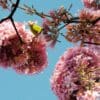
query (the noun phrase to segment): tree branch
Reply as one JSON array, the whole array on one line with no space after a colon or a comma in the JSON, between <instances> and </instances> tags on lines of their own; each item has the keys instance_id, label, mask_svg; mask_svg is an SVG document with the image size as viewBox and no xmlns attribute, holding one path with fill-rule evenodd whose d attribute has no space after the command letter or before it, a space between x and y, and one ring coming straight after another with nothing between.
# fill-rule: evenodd
<instances>
[{"instance_id":1,"label":"tree branch","mask_svg":"<svg viewBox=\"0 0 100 100\"><path fill-rule=\"evenodd\" d=\"M14 23L13 16L15 13L18 7L20 0L17 0L13 9L9 15L5 18L1 19L0 22L1 23L9 19L11 20L9 21L11 21L14 28L19 39L22 44L22 40L20 36Z\"/></svg>"},{"instance_id":2,"label":"tree branch","mask_svg":"<svg viewBox=\"0 0 100 100\"><path fill-rule=\"evenodd\" d=\"M65 24L58 29L57 31L59 31L63 29L65 27L67 27L65 26L71 23L80 23L82 21L78 21L79 17L73 17L75 18L71 18L71 19L66 21L66 24Z\"/></svg>"},{"instance_id":3,"label":"tree branch","mask_svg":"<svg viewBox=\"0 0 100 100\"><path fill-rule=\"evenodd\" d=\"M20 0L17 0L15 5L13 9L9 15L5 18L4 17L1 21L0 19L0 23L1 23L6 20L11 19L16 11L19 4Z\"/></svg>"},{"instance_id":4,"label":"tree branch","mask_svg":"<svg viewBox=\"0 0 100 100\"><path fill-rule=\"evenodd\" d=\"M23 42L19 34L14 22L13 18L10 18L12 24L14 28L19 39L22 44Z\"/></svg>"},{"instance_id":5,"label":"tree branch","mask_svg":"<svg viewBox=\"0 0 100 100\"><path fill-rule=\"evenodd\" d=\"M88 42L84 42L82 43L89 44L96 45L100 45L100 43L96 43Z\"/></svg>"}]
</instances>

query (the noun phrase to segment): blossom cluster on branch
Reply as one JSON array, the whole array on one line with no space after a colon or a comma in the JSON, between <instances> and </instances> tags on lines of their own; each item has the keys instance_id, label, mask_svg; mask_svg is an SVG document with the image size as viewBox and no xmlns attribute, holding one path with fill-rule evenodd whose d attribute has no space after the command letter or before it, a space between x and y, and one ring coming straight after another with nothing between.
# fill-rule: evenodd
<instances>
[{"instance_id":1,"label":"blossom cluster on branch","mask_svg":"<svg viewBox=\"0 0 100 100\"><path fill-rule=\"evenodd\" d=\"M100 71L98 71L98 69L100 70L100 56L98 56L98 54L90 49L91 48L85 47L76 47L72 48L66 51L63 56L62 55L56 66L52 77L51 79L51 83L52 89L57 96L58 94L59 99L62 100L75 100L75 99L78 95L79 92L82 92L84 95L84 91L85 91L89 89L93 89L95 85L96 79L100 78ZM80 98L79 100L81 100Z\"/></svg>"},{"instance_id":2,"label":"blossom cluster on branch","mask_svg":"<svg viewBox=\"0 0 100 100\"><path fill-rule=\"evenodd\" d=\"M100 4L96 3L96 0L83 0L85 7L88 7L80 11L79 17L80 23L74 24L72 23L66 26L67 28L67 32L65 36L67 40L71 42L76 43L76 42L81 43L81 47L76 47L69 49L65 52L63 56L62 55L56 66L52 76L51 79L51 85L52 89L57 96L58 96L59 100L99 100L100 98L100 93L99 95L100 89L100 48L100 20L96 21L94 20L100 19L100 10L99 8ZM84 43L88 43L89 44L84 46ZM95 45L95 46L93 45L94 43ZM96 9L93 9L94 8Z\"/></svg>"},{"instance_id":3,"label":"blossom cluster on branch","mask_svg":"<svg viewBox=\"0 0 100 100\"><path fill-rule=\"evenodd\" d=\"M31 31L25 29L25 25L24 24L19 22L15 22L15 25L17 29L20 36L24 43L22 43L20 42L18 37L17 36L16 31L15 31L13 26L12 25L10 20L6 20L8 21L4 21L1 25L0 23L0 66L7 68L5 67L11 67L17 71L17 72L22 73L29 74L33 74L39 72L47 66L47 58L46 47L46 43L42 36L40 36L37 38L35 38Z\"/></svg>"},{"instance_id":4,"label":"blossom cluster on branch","mask_svg":"<svg viewBox=\"0 0 100 100\"><path fill-rule=\"evenodd\" d=\"M56 42L60 42L59 40L59 36L63 36L66 40L75 44L77 43L78 45L65 51L65 53L61 56L56 65L53 73L50 80L52 90L58 98L60 100L99 100L100 98L100 1L98 0L83 0L84 6L84 7L79 13L77 17L74 17L70 12L72 5L67 9L66 9L62 6L56 10L52 10L48 13L46 14L42 12L38 12L34 7L30 7L27 5L20 5L19 0L16 0L16 3L13 2L13 0L0 0L0 6L5 9L10 9L11 12L10 12L9 16L5 17L6 18L0 20L0 66L4 68L10 68L14 69L17 73L26 74L33 74L38 73L42 71L46 68L48 64L47 55L47 49L50 45L50 47L55 47ZM17 9L18 8L19 8L26 12L27 14L40 16L42 20L43 21L40 27L39 25L38 25L34 22L30 21L25 23L19 22L14 21L14 20L13 16ZM66 29L66 33L61 33L61 31L64 27Z\"/></svg>"},{"instance_id":5,"label":"blossom cluster on branch","mask_svg":"<svg viewBox=\"0 0 100 100\"><path fill-rule=\"evenodd\" d=\"M88 42L100 45L100 22L99 20L95 22L95 20L100 19L100 11L99 9L95 10L84 8L84 9L80 11L80 15L79 16L81 23L75 24L69 24L67 27L67 33L65 37L66 37L66 39L72 42L79 42L80 40L81 44L84 44L86 42Z\"/></svg>"}]
</instances>

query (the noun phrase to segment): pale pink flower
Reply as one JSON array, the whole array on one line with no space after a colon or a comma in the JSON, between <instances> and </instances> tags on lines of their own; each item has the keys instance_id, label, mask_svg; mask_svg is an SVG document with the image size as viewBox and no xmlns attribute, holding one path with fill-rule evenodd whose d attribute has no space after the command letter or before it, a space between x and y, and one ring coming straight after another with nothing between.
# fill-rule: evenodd
<instances>
[{"instance_id":1,"label":"pale pink flower","mask_svg":"<svg viewBox=\"0 0 100 100\"><path fill-rule=\"evenodd\" d=\"M83 2L85 6L85 7L89 8L98 9L100 8L100 0L83 0Z\"/></svg>"},{"instance_id":2,"label":"pale pink flower","mask_svg":"<svg viewBox=\"0 0 100 100\"><path fill-rule=\"evenodd\" d=\"M16 32L10 21L11 20L7 20L0 24L0 64L2 67L15 66L18 64L19 66L19 64L23 64L23 62L25 62L27 58L27 54L25 49L23 48L26 46L23 46L31 42L33 37L32 33L29 31L25 29L25 25L22 23L15 22L16 27L21 38L25 44L20 43L18 36L17 37Z\"/></svg>"},{"instance_id":3,"label":"pale pink flower","mask_svg":"<svg viewBox=\"0 0 100 100\"><path fill-rule=\"evenodd\" d=\"M98 73L97 75L96 71L99 70L100 72L100 58L98 58L98 56L95 52L90 49L86 47L76 47L72 48L65 52L60 58L60 59L56 65L56 66L50 81L51 81L51 85L52 89L57 96L59 100L76 100L76 97L79 90L83 89L83 91L85 90L88 85L91 80L92 83L92 81L94 82L96 81L95 78L100 78ZM87 77L89 73L90 71L92 76L87 78ZM89 81L87 81L88 79Z\"/></svg>"},{"instance_id":4,"label":"pale pink flower","mask_svg":"<svg viewBox=\"0 0 100 100\"><path fill-rule=\"evenodd\" d=\"M99 57L100 55L100 46L98 45L89 45L91 49L97 53L98 55Z\"/></svg>"},{"instance_id":5,"label":"pale pink flower","mask_svg":"<svg viewBox=\"0 0 100 100\"><path fill-rule=\"evenodd\" d=\"M98 10L89 10L89 11L91 14L92 15L96 18L100 18L100 9Z\"/></svg>"},{"instance_id":6,"label":"pale pink flower","mask_svg":"<svg viewBox=\"0 0 100 100\"><path fill-rule=\"evenodd\" d=\"M92 90L88 90L83 92L79 91L77 94L77 100L100 100L100 84L96 84L96 85Z\"/></svg>"},{"instance_id":7,"label":"pale pink flower","mask_svg":"<svg viewBox=\"0 0 100 100\"><path fill-rule=\"evenodd\" d=\"M80 11L80 15L79 16L81 20L85 20L92 21L100 17L100 10L96 10L88 9L84 9Z\"/></svg>"}]
</instances>

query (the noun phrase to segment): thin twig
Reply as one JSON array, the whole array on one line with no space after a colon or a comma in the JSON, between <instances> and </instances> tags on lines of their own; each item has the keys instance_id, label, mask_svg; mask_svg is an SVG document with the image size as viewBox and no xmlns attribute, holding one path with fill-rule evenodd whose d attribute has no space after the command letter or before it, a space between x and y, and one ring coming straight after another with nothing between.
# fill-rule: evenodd
<instances>
[{"instance_id":1,"label":"thin twig","mask_svg":"<svg viewBox=\"0 0 100 100\"><path fill-rule=\"evenodd\" d=\"M17 9L20 2L20 0L17 0L15 6L12 11L10 15L9 14L9 18L11 16L12 18L15 13Z\"/></svg>"},{"instance_id":2,"label":"thin twig","mask_svg":"<svg viewBox=\"0 0 100 100\"><path fill-rule=\"evenodd\" d=\"M13 16L16 11L19 4L20 0L17 0L15 5L13 9L9 15L5 18L1 19L0 22L1 23L4 21L9 19L13 17Z\"/></svg>"},{"instance_id":3,"label":"thin twig","mask_svg":"<svg viewBox=\"0 0 100 100\"><path fill-rule=\"evenodd\" d=\"M51 16L42 12L38 12L35 8L31 8L26 5L22 6L20 5L17 7L25 11L30 14L35 14L40 17L43 18L45 16L46 17L50 17L51 19Z\"/></svg>"},{"instance_id":4,"label":"thin twig","mask_svg":"<svg viewBox=\"0 0 100 100\"><path fill-rule=\"evenodd\" d=\"M0 24L1 23L9 19L11 20L9 21L11 21L14 28L19 39L22 44L22 40L20 36L14 23L13 17L18 7L20 0L17 0L12 11L11 12L7 17L0 20Z\"/></svg>"},{"instance_id":5,"label":"thin twig","mask_svg":"<svg viewBox=\"0 0 100 100\"><path fill-rule=\"evenodd\" d=\"M66 24L65 24L58 29L58 31L59 31L65 27L67 27L65 26L71 23L81 23L85 21L81 21L77 20L80 18L78 17L74 17L69 20L66 20ZM95 20L89 23L91 23L95 24L95 23L100 20L100 17ZM100 45L99 43L98 45Z\"/></svg>"},{"instance_id":6,"label":"thin twig","mask_svg":"<svg viewBox=\"0 0 100 100\"><path fill-rule=\"evenodd\" d=\"M96 45L100 45L100 43L96 43L88 42L84 42L82 43L89 44Z\"/></svg>"},{"instance_id":7,"label":"thin twig","mask_svg":"<svg viewBox=\"0 0 100 100\"><path fill-rule=\"evenodd\" d=\"M81 21L78 21L79 17L73 17L75 18L71 18L71 19L66 21L66 24L65 24L58 29L57 31L60 31L61 30L69 24L72 23L81 23Z\"/></svg>"},{"instance_id":8,"label":"thin twig","mask_svg":"<svg viewBox=\"0 0 100 100\"><path fill-rule=\"evenodd\" d=\"M10 18L12 24L14 28L19 39L21 43L23 43L22 39L19 34L14 22L13 18Z\"/></svg>"}]
</instances>

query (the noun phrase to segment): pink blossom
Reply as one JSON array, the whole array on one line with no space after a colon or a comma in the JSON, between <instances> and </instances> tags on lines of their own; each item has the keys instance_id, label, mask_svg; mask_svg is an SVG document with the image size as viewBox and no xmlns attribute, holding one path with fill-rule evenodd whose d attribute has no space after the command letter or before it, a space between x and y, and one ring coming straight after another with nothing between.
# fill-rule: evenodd
<instances>
[{"instance_id":1,"label":"pink blossom","mask_svg":"<svg viewBox=\"0 0 100 100\"><path fill-rule=\"evenodd\" d=\"M100 55L100 46L98 45L89 45L91 49L97 53L98 55L99 57Z\"/></svg>"},{"instance_id":2,"label":"pink blossom","mask_svg":"<svg viewBox=\"0 0 100 100\"><path fill-rule=\"evenodd\" d=\"M91 90L88 90L84 92L79 91L81 92L78 92L77 96L77 100L99 100L100 98L100 93L99 95L100 89L100 84L96 84L96 87Z\"/></svg>"},{"instance_id":3,"label":"pink blossom","mask_svg":"<svg viewBox=\"0 0 100 100\"><path fill-rule=\"evenodd\" d=\"M46 49L46 45L45 41L40 38L42 37L37 37L39 38L34 38L32 42L27 46L27 50L28 56L27 61L21 65L14 67L14 68L18 73L27 74L33 74L41 72L47 65L47 56Z\"/></svg>"},{"instance_id":4,"label":"pink blossom","mask_svg":"<svg viewBox=\"0 0 100 100\"><path fill-rule=\"evenodd\" d=\"M86 47L74 47L76 48L72 48L65 52L60 58L60 59L56 65L55 69L51 78L51 85L52 89L57 96L58 96L59 100L71 100L75 99L77 94L79 90L83 89L83 92L86 87L87 87L89 83L87 82L92 81L96 82L95 81L94 77L99 77L100 79L99 74L97 74L95 69L98 69L98 67L100 72L100 62L99 64L100 60L100 59L96 53L90 49ZM88 79L84 80L82 80L88 76L88 72L91 72L91 77L88 77ZM85 80L89 80L90 81L87 81ZM86 100L85 98L84 100Z\"/></svg>"},{"instance_id":5,"label":"pink blossom","mask_svg":"<svg viewBox=\"0 0 100 100\"><path fill-rule=\"evenodd\" d=\"M43 29L43 34L48 34L49 30L50 30L49 26L51 22L49 22L51 21L45 18L43 20L42 26L44 30Z\"/></svg>"},{"instance_id":6,"label":"pink blossom","mask_svg":"<svg viewBox=\"0 0 100 100\"><path fill-rule=\"evenodd\" d=\"M55 36L56 36L57 32L55 32L52 36L52 34L49 33L53 31L50 29L52 25L52 21L51 21L48 19L44 18L43 21L42 28L43 26L43 31L42 31L46 41L49 46L53 48L55 45L57 41L56 37L54 37L53 35L55 34Z\"/></svg>"},{"instance_id":7,"label":"pink blossom","mask_svg":"<svg viewBox=\"0 0 100 100\"><path fill-rule=\"evenodd\" d=\"M99 9L100 7L100 1L98 0L83 0L83 2L85 6L85 7L90 8Z\"/></svg>"},{"instance_id":8,"label":"pink blossom","mask_svg":"<svg viewBox=\"0 0 100 100\"><path fill-rule=\"evenodd\" d=\"M6 20L8 21L4 21L4 22L0 24L0 47L1 45L4 46L10 44L10 41L9 40L14 38L15 36L17 38L16 32L10 20ZM33 35L30 31L25 29L25 25L24 24L19 22L15 22L15 24L20 36L24 42L31 42L32 40Z\"/></svg>"},{"instance_id":9,"label":"pink blossom","mask_svg":"<svg viewBox=\"0 0 100 100\"><path fill-rule=\"evenodd\" d=\"M81 30L83 30L83 33L81 33L81 31L79 31L79 32L78 36L80 33L80 35L85 37L81 39L83 39L83 41L93 42L91 43L96 43L100 44L100 27L99 29L100 25L100 21L98 20L97 22L93 23L94 21L98 19L99 19L100 15L100 10L93 10L95 11L91 10L87 10L85 9L81 11L80 14L80 20L82 21L91 22L92 24L89 25L87 22L87 26L85 23L85 27L83 22L83 24L79 24L80 26L79 30L78 28L76 31L80 30L80 29L81 27Z\"/></svg>"},{"instance_id":10,"label":"pink blossom","mask_svg":"<svg viewBox=\"0 0 100 100\"><path fill-rule=\"evenodd\" d=\"M24 49L24 44L21 44L17 35L16 36L16 32L13 27L11 22L8 20L0 24L0 64L3 68L4 66L6 67L15 65L19 64L18 65L24 62L25 60L26 62L27 54ZM32 37L33 37L32 33L27 30L25 30L25 25L23 23L19 23L15 22L17 30L18 30L20 36L23 41L23 42L28 43L32 41Z\"/></svg>"},{"instance_id":11,"label":"pink blossom","mask_svg":"<svg viewBox=\"0 0 100 100\"><path fill-rule=\"evenodd\" d=\"M100 10L93 10L89 9L91 10L87 9L84 9L80 11L80 15L79 16L81 20L87 20L92 21L100 17Z\"/></svg>"},{"instance_id":12,"label":"pink blossom","mask_svg":"<svg viewBox=\"0 0 100 100\"><path fill-rule=\"evenodd\" d=\"M80 15L79 16L81 20L85 20L92 21L100 17L100 10L94 10L88 9L84 9L80 11Z\"/></svg>"},{"instance_id":13,"label":"pink blossom","mask_svg":"<svg viewBox=\"0 0 100 100\"><path fill-rule=\"evenodd\" d=\"M79 43L84 44L84 42L90 42L96 44L94 43L100 44L100 30L99 26L100 28L100 23L99 19L100 15L100 10L95 10L95 11L84 9L82 10L81 11L79 17L80 17L80 21L83 21L80 23L74 24L70 24L66 26L67 30L66 37L67 40L74 43L78 42Z\"/></svg>"},{"instance_id":14,"label":"pink blossom","mask_svg":"<svg viewBox=\"0 0 100 100\"><path fill-rule=\"evenodd\" d=\"M8 0L0 0L0 6L5 9L6 9L8 5L7 6L8 1L7 3Z\"/></svg>"},{"instance_id":15,"label":"pink blossom","mask_svg":"<svg viewBox=\"0 0 100 100\"><path fill-rule=\"evenodd\" d=\"M53 10L52 9L49 13L50 15L53 19L57 18L57 14L56 16L57 13Z\"/></svg>"},{"instance_id":16,"label":"pink blossom","mask_svg":"<svg viewBox=\"0 0 100 100\"><path fill-rule=\"evenodd\" d=\"M25 25L23 23L15 22L16 27L21 38L24 43L21 43L19 40L18 35L17 37L16 32L13 27L10 21L8 20L0 24L0 64L1 66L6 68L7 67L11 67L17 71L19 73L27 74L31 74L39 72L43 70L47 65L47 61L46 44L45 39L41 36L39 36L35 38L33 34L27 29L25 29Z\"/></svg>"}]
</instances>

